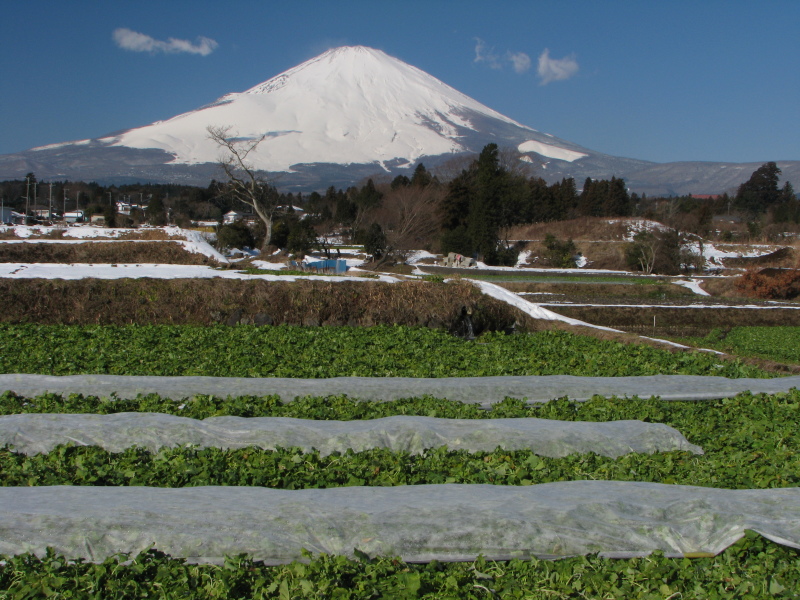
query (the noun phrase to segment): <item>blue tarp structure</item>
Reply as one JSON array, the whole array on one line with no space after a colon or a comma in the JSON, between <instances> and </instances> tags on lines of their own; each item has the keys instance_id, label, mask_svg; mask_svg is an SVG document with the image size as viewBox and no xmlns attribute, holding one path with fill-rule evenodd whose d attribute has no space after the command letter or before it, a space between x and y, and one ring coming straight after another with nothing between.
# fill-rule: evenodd
<instances>
[{"instance_id":1,"label":"blue tarp structure","mask_svg":"<svg viewBox=\"0 0 800 600\"><path fill-rule=\"evenodd\" d=\"M328 271L336 273L345 273L348 269L346 261L341 259L330 259L326 260L323 260L305 263L305 268L307 268L322 271Z\"/></svg>"}]
</instances>

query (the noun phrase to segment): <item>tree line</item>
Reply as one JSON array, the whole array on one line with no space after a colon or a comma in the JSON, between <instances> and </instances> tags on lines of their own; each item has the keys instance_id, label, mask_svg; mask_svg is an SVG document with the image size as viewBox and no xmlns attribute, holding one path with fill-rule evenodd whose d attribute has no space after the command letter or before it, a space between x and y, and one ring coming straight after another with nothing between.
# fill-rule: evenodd
<instances>
[{"instance_id":1,"label":"tree line","mask_svg":"<svg viewBox=\"0 0 800 600\"><path fill-rule=\"evenodd\" d=\"M473 256L491 265L515 264L518 252L510 235L512 228L530 223L553 222L585 217L611 217L644 216L665 223L670 230L691 232L704 237L710 232L713 216L737 211L758 229L764 221L800 223L800 205L789 181L779 186L780 170L774 162L764 164L738 190L735 196L652 198L629 192L622 177L598 180L587 178L580 189L572 177L548 184L543 178L529 175L517 168L519 157L502 153L496 144L488 144L477 157L446 177L418 163L411 175L399 175L390 180L368 180L361 185L306 194L278 191L274 186L232 161L225 173L228 181L213 181L206 187L166 184L136 184L112 186L70 181L38 182L33 172L21 180L0 182L4 205L20 212L35 201L42 205L44 188L49 196L52 182L56 208L83 209L87 215L104 214L108 225L124 226L178 224L186 227L197 221L219 221L231 210L258 214L253 224L238 223L219 230L222 238L237 246L264 247L272 245L298 254L316 247L325 250L327 236L334 234L364 245L376 259L402 258L410 251L420 249ZM630 259L644 270L655 268L649 249ZM128 215L115 214L116 202L125 201L140 206ZM569 244L550 239L550 251L561 257L570 249Z\"/></svg>"}]
</instances>

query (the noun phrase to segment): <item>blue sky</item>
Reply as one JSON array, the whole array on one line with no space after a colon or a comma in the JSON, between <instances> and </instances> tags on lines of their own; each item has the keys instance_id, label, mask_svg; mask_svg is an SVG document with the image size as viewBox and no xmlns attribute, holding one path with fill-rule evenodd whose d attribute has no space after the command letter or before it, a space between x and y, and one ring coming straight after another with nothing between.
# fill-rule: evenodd
<instances>
[{"instance_id":1,"label":"blue sky","mask_svg":"<svg viewBox=\"0 0 800 600\"><path fill-rule=\"evenodd\" d=\"M0 0L0 76L0 154L137 127L195 109L225 94L249 88L334 46L363 45L378 48L427 72L490 107L526 125L603 153L661 162L688 160L756 162L800 159L800 0L724 1L483 1L408 0L404 2L292 0L279 2L85 1Z\"/></svg>"}]
</instances>

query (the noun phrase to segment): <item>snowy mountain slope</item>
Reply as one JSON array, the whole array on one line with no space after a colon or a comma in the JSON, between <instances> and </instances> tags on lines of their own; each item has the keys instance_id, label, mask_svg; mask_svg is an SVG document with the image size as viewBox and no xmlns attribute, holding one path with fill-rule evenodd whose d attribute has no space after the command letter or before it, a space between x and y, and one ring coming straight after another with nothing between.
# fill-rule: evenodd
<instances>
[{"instance_id":1,"label":"snowy mountain slope","mask_svg":"<svg viewBox=\"0 0 800 600\"><path fill-rule=\"evenodd\" d=\"M15 155L0 158L0 170L41 170L79 171L89 163L102 177L137 178L153 172L152 179L207 179L219 157L219 148L208 139L208 126L227 127L240 138L250 140L266 137L251 157L254 167L269 172L295 172L305 176L311 170L363 165L372 173L412 166L420 159L433 156L432 164L457 154L478 152L490 140L529 153L533 164L543 164L552 159L570 161L594 154L584 148L524 126L465 95L419 69L375 49L358 46L333 49L241 93L230 93L210 104L167 120L97 139L48 145ZM350 177L362 177L364 169L355 168Z\"/></svg>"},{"instance_id":2,"label":"snowy mountain slope","mask_svg":"<svg viewBox=\"0 0 800 600\"><path fill-rule=\"evenodd\" d=\"M528 129L464 95L431 76L378 50L362 47L345 47L331 50L244 92L229 94L206 107L104 140L112 145L143 149L158 148L173 154L175 163L194 164L217 161L219 150L207 137L207 125L228 126L244 140L267 136L252 157L255 166L266 171L284 171L299 163L335 162L347 164L380 162L401 159L410 163L422 156L468 151L458 140L463 129L475 130L469 116L474 113L523 129Z\"/></svg>"},{"instance_id":3,"label":"snowy mountain slope","mask_svg":"<svg viewBox=\"0 0 800 600\"><path fill-rule=\"evenodd\" d=\"M208 126L227 127L241 139L266 138L251 156L253 165L277 180L282 189L312 190L353 185L367 176L404 173L421 161L431 168L455 156L478 153L489 142L520 151L531 172L551 182L570 176L576 179L624 177L633 191L649 193L714 193L734 188L760 165L727 165L723 163L671 163L663 165L640 160L610 156L540 132L512 120L461 93L432 76L378 50L357 46L332 49L241 93L230 93L203 107L153 124L94 139L48 145L16 154L0 156L0 179L18 178L31 171L40 177L119 183L147 181L205 185L222 174L217 164L219 149L208 138ZM787 179L800 170L800 162L780 163Z\"/></svg>"}]
</instances>

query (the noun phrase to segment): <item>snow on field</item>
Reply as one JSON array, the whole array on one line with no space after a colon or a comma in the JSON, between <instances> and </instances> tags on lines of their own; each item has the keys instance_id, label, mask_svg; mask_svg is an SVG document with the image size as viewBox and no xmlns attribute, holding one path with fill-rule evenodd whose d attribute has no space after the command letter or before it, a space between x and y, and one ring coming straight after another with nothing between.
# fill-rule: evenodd
<instances>
[{"instance_id":1,"label":"snow on field","mask_svg":"<svg viewBox=\"0 0 800 600\"><path fill-rule=\"evenodd\" d=\"M284 263L271 262L262 260L254 260L250 263L258 269L267 270L272 270L277 271L286 269L287 265Z\"/></svg>"},{"instance_id":2,"label":"snow on field","mask_svg":"<svg viewBox=\"0 0 800 600\"><path fill-rule=\"evenodd\" d=\"M436 254L433 254L427 251L421 250L414 251L406 258L406 263L410 265L414 265L425 259L432 259L437 261L440 260L441 256Z\"/></svg>"},{"instance_id":3,"label":"snow on field","mask_svg":"<svg viewBox=\"0 0 800 600\"><path fill-rule=\"evenodd\" d=\"M307 279L332 282L349 281L382 281L392 283L400 281L399 279L388 275L380 275L376 278L366 279L358 276L292 275L252 275L232 270L221 270L206 266L197 265L149 264L78 264L44 263L25 264L15 263L0 263L0 278L28 279L33 278L60 279L70 280L89 278L106 279L139 278L171 279L184 278L261 279L271 281L293 281Z\"/></svg>"},{"instance_id":4,"label":"snow on field","mask_svg":"<svg viewBox=\"0 0 800 600\"><path fill-rule=\"evenodd\" d=\"M32 226L20 225L0 228L0 232L12 231L21 240L0 240L0 243L24 242L29 243L81 243L87 240L108 242L117 241L150 242L157 243L164 240L132 239L118 239L123 236L148 231L148 229L108 228L88 225L64 228L60 227ZM187 251L204 255L221 263L226 263L230 261L209 244L203 232L173 226L158 228L173 239L168 240L181 244ZM60 231L65 239L42 238L36 236L51 235Z\"/></svg>"},{"instance_id":5,"label":"snow on field","mask_svg":"<svg viewBox=\"0 0 800 600\"><path fill-rule=\"evenodd\" d=\"M702 248L705 261L707 267L718 267L723 265L723 259L728 258L753 258L767 255L781 248L781 246L775 245L742 245L724 244L716 245L712 243L704 243ZM697 256L700 252L699 242L693 242L688 245L688 249Z\"/></svg>"},{"instance_id":6,"label":"snow on field","mask_svg":"<svg viewBox=\"0 0 800 600\"><path fill-rule=\"evenodd\" d=\"M711 295L700 287L702 281L695 279L691 279L689 280L673 280L672 283L678 285L685 287L691 290L698 295L705 296L709 296Z\"/></svg>"},{"instance_id":7,"label":"snow on field","mask_svg":"<svg viewBox=\"0 0 800 600\"><path fill-rule=\"evenodd\" d=\"M516 294L498 285L484 281L476 280L468 280L485 294L495 298L517 308L535 319L539 319L561 321L573 325L581 325L608 331L619 332L619 330L593 325L589 323L563 316L528 301Z\"/></svg>"},{"instance_id":8,"label":"snow on field","mask_svg":"<svg viewBox=\"0 0 800 600\"><path fill-rule=\"evenodd\" d=\"M523 250L519 252L517 260L515 267L520 268L524 266L528 261L533 251L527 250Z\"/></svg>"},{"instance_id":9,"label":"snow on field","mask_svg":"<svg viewBox=\"0 0 800 600\"><path fill-rule=\"evenodd\" d=\"M627 232L622 241L632 242L634 237L638 233L658 230L665 231L669 229L661 223L656 221L645 219L612 219L607 222L611 225L622 222L627 225Z\"/></svg>"}]
</instances>

